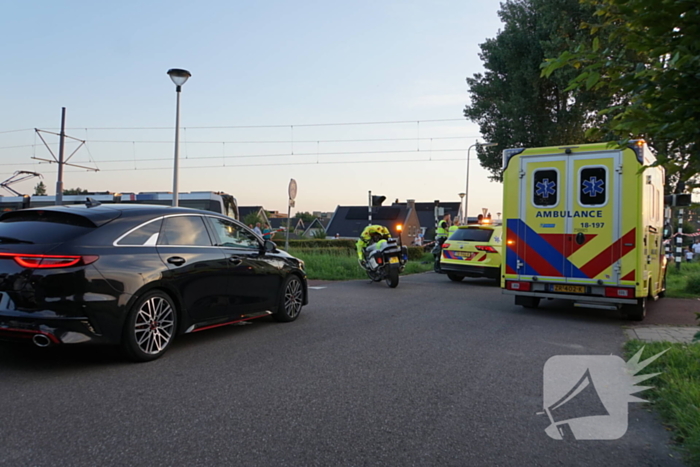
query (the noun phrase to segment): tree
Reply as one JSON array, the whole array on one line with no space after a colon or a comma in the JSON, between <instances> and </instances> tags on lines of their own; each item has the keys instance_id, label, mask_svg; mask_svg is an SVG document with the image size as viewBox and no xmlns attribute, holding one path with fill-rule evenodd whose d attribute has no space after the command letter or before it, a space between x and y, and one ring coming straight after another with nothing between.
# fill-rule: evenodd
<instances>
[{"instance_id":1,"label":"tree","mask_svg":"<svg viewBox=\"0 0 700 467\"><path fill-rule=\"evenodd\" d=\"M76 195L87 194L89 190L80 189L82 188L78 187L76 188L64 189L63 191L63 195Z\"/></svg>"},{"instance_id":2,"label":"tree","mask_svg":"<svg viewBox=\"0 0 700 467\"><path fill-rule=\"evenodd\" d=\"M480 57L484 63L485 74L478 73L467 79L471 103L464 108L464 116L479 124L481 134L487 141L498 143L498 147L486 148L477 147L477 154L483 167L490 170L492 180L501 180L501 154L503 149L515 147L531 147L568 144L579 144L589 141L585 134L586 129L598 125L603 118L595 112L606 102L607 96L603 93L590 90L564 90L577 72L570 70L560 70L548 77L541 76L539 64L547 57L565 50L583 34L577 27L578 22L592 18L593 8L582 6L578 0L510 0L501 4L499 15L505 26L494 39L489 39L481 45Z\"/></svg>"},{"instance_id":3,"label":"tree","mask_svg":"<svg viewBox=\"0 0 700 467\"><path fill-rule=\"evenodd\" d=\"M42 182L44 181L41 181L35 186L34 191L34 195L37 196L46 196L47 194L46 185Z\"/></svg>"},{"instance_id":4,"label":"tree","mask_svg":"<svg viewBox=\"0 0 700 467\"><path fill-rule=\"evenodd\" d=\"M301 219L305 223L312 222L315 218L311 213L307 212L298 212L295 214L295 218Z\"/></svg>"},{"instance_id":5,"label":"tree","mask_svg":"<svg viewBox=\"0 0 700 467\"><path fill-rule=\"evenodd\" d=\"M543 62L543 77L564 69L575 70L577 75L571 80L569 88L602 91L612 97L613 104L602 109L600 115L608 117L600 130L593 129L588 133L594 136L603 132L611 132L623 142L633 138L646 138L658 152L659 163L666 168L668 186L682 190L683 186L697 185L700 166L700 98L696 84L700 78L700 50L697 45L700 34L700 11L695 0L581 0L595 10L595 20L581 22L581 28L589 33L568 49Z\"/></svg>"},{"instance_id":6,"label":"tree","mask_svg":"<svg viewBox=\"0 0 700 467\"><path fill-rule=\"evenodd\" d=\"M258 212L251 212L244 217L243 221L245 225L252 225L254 228L257 223L261 223L261 225L264 221Z\"/></svg>"}]
</instances>

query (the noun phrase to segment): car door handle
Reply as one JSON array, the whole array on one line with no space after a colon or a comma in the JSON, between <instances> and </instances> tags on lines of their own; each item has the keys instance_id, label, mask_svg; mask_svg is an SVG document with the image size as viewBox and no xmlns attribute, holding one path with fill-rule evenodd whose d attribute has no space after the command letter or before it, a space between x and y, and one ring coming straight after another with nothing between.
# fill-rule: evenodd
<instances>
[{"instance_id":1,"label":"car door handle","mask_svg":"<svg viewBox=\"0 0 700 467\"><path fill-rule=\"evenodd\" d=\"M233 256L229 257L229 262L230 262L235 266L237 266L241 264L243 260L242 258L236 256Z\"/></svg>"},{"instance_id":2,"label":"car door handle","mask_svg":"<svg viewBox=\"0 0 700 467\"><path fill-rule=\"evenodd\" d=\"M184 258L176 256L174 256L167 259L168 264L169 263L178 266L183 264L187 261Z\"/></svg>"}]
</instances>

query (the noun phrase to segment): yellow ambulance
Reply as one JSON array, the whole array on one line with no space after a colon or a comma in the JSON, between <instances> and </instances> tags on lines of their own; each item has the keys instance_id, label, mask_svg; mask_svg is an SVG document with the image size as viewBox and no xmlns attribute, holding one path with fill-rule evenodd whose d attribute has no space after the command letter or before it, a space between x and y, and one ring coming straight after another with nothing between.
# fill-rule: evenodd
<instances>
[{"instance_id":1,"label":"yellow ambulance","mask_svg":"<svg viewBox=\"0 0 700 467\"><path fill-rule=\"evenodd\" d=\"M643 140L636 140L621 148L617 144L605 143L526 149L508 149L503 152L504 206L503 210L504 258L501 270L501 286L504 293L515 295L515 304L530 308L537 307L542 298L572 300L576 306L607 309L621 309L628 319L642 320L646 313L647 298L657 299L665 293L666 258L663 253L663 222L664 168L651 166L656 159Z\"/></svg>"}]
</instances>

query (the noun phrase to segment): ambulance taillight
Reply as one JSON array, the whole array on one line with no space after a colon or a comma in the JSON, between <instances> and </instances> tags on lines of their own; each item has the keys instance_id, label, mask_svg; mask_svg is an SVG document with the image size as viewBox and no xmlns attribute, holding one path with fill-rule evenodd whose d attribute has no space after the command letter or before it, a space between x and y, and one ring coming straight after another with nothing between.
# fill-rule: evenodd
<instances>
[{"instance_id":1,"label":"ambulance taillight","mask_svg":"<svg viewBox=\"0 0 700 467\"><path fill-rule=\"evenodd\" d=\"M634 298L634 289L630 288L606 287L605 290L605 297L624 298Z\"/></svg>"},{"instance_id":2,"label":"ambulance taillight","mask_svg":"<svg viewBox=\"0 0 700 467\"><path fill-rule=\"evenodd\" d=\"M506 287L508 290L525 291L530 291L531 289L531 283L529 282L517 281L507 281L506 283Z\"/></svg>"}]
</instances>

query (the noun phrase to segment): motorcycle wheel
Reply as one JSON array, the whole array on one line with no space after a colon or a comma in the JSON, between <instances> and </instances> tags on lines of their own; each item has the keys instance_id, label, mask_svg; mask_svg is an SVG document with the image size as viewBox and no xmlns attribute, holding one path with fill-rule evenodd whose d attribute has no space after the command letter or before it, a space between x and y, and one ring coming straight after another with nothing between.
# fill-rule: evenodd
<instances>
[{"instance_id":1,"label":"motorcycle wheel","mask_svg":"<svg viewBox=\"0 0 700 467\"><path fill-rule=\"evenodd\" d=\"M381 281L382 278L381 275L368 269L369 270L366 270L368 276L372 281L377 282Z\"/></svg>"},{"instance_id":2,"label":"motorcycle wheel","mask_svg":"<svg viewBox=\"0 0 700 467\"><path fill-rule=\"evenodd\" d=\"M399 273L398 269L394 268L390 268L392 269L389 269L388 274L386 278L386 283L390 288L394 288L398 286L399 280Z\"/></svg>"}]
</instances>

